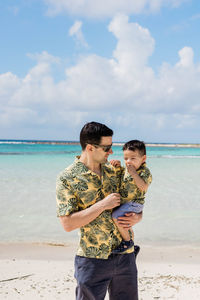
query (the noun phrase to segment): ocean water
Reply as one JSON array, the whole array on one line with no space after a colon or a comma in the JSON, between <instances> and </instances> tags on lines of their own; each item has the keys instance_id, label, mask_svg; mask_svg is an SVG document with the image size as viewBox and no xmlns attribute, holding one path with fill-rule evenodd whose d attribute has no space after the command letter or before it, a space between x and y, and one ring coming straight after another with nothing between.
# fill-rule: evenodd
<instances>
[{"instance_id":1,"label":"ocean water","mask_svg":"<svg viewBox=\"0 0 200 300\"><path fill-rule=\"evenodd\" d=\"M0 141L0 242L40 242L69 243L77 241L78 235L77 230L69 233L64 232L56 215L55 184L57 175L67 166L73 162L75 156L81 154L81 149L79 145L68 144L64 145L58 144L39 144L35 142L5 141ZM147 147L147 163L153 175L153 181L147 193L143 219L134 229L136 242L148 244L171 245L200 245L200 152L200 148L194 148L188 147L182 148L172 147ZM120 159L123 163L123 154L120 146L113 146L114 154L110 158Z\"/></svg>"}]
</instances>

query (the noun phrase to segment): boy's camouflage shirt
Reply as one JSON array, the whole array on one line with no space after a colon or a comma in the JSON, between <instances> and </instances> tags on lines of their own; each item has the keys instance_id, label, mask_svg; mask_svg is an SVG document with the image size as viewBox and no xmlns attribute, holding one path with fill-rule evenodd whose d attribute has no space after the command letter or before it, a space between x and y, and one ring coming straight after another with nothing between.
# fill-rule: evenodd
<instances>
[{"instance_id":1,"label":"boy's camouflage shirt","mask_svg":"<svg viewBox=\"0 0 200 300\"><path fill-rule=\"evenodd\" d=\"M101 178L95 173L90 170L77 158L74 163L63 171L59 176L57 180L56 192L57 196L57 216L66 216L87 208L106 197L108 194L119 192L121 173L121 169L116 169L110 165L102 164L102 174ZM111 254L112 250L118 246L122 240L119 232L113 221L111 216L112 210L105 210L94 220L88 224L80 228L80 241L77 253L77 255L93 258L106 259ZM122 253L129 253L134 252L132 248Z\"/></svg>"}]
</instances>

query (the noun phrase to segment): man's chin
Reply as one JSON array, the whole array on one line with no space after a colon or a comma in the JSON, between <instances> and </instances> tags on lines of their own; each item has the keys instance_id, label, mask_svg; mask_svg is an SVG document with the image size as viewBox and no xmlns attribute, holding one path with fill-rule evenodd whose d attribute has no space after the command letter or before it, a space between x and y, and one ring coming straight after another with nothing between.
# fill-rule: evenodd
<instances>
[{"instance_id":1,"label":"man's chin","mask_svg":"<svg viewBox=\"0 0 200 300\"><path fill-rule=\"evenodd\" d=\"M107 156L104 160L104 163L107 163L108 162L108 158Z\"/></svg>"}]
</instances>

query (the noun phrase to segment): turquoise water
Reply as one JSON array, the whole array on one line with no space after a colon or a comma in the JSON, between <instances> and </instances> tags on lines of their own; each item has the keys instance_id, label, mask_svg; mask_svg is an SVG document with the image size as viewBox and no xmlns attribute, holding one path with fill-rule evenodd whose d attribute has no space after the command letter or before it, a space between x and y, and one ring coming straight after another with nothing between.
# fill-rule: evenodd
<instances>
[{"instance_id":1,"label":"turquoise water","mask_svg":"<svg viewBox=\"0 0 200 300\"><path fill-rule=\"evenodd\" d=\"M2 142L0 146L0 224L1 228L0 237L0 241L26 241L49 242L71 242L77 239L77 231L69 233L65 233L56 217L55 200L55 183L58 173L73 162L75 156L80 154L81 150L79 145L32 144L8 143ZM147 147L148 162L147 162L153 174L153 182L147 194L143 220L135 226L135 238L138 243L181 244L200 244L200 237L199 233L200 227L200 148L154 147ZM123 160L121 146L113 146L114 154L109 157Z\"/></svg>"},{"instance_id":2,"label":"turquoise water","mask_svg":"<svg viewBox=\"0 0 200 300\"><path fill-rule=\"evenodd\" d=\"M39 144L28 142L8 142L8 143L0 141L0 155L39 155L43 154L48 155L53 155L57 154L58 155L67 154L67 155L80 153L81 149L80 145L76 145L46 144ZM147 153L149 157L173 157L171 158L180 157L200 157L200 148L182 147L163 147L155 146L153 147L147 147ZM114 156L121 155L121 151L122 147L121 145L117 146L113 146Z\"/></svg>"}]
</instances>

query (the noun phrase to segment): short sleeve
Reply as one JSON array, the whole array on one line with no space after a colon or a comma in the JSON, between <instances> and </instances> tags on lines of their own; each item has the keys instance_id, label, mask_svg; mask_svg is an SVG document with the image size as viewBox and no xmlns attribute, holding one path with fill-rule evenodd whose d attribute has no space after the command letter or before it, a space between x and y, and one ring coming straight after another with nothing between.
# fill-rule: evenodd
<instances>
[{"instance_id":1,"label":"short sleeve","mask_svg":"<svg viewBox=\"0 0 200 300\"><path fill-rule=\"evenodd\" d=\"M74 212L78 211L78 202L73 190L70 184L70 181L62 177L61 175L60 177L58 177L56 184L56 195L57 211L57 215L58 217L62 216L66 216L69 215Z\"/></svg>"},{"instance_id":2,"label":"short sleeve","mask_svg":"<svg viewBox=\"0 0 200 300\"><path fill-rule=\"evenodd\" d=\"M145 182L146 183L149 185L151 184L152 180L152 175L150 171L147 167L143 167L140 172L139 175Z\"/></svg>"}]
</instances>

